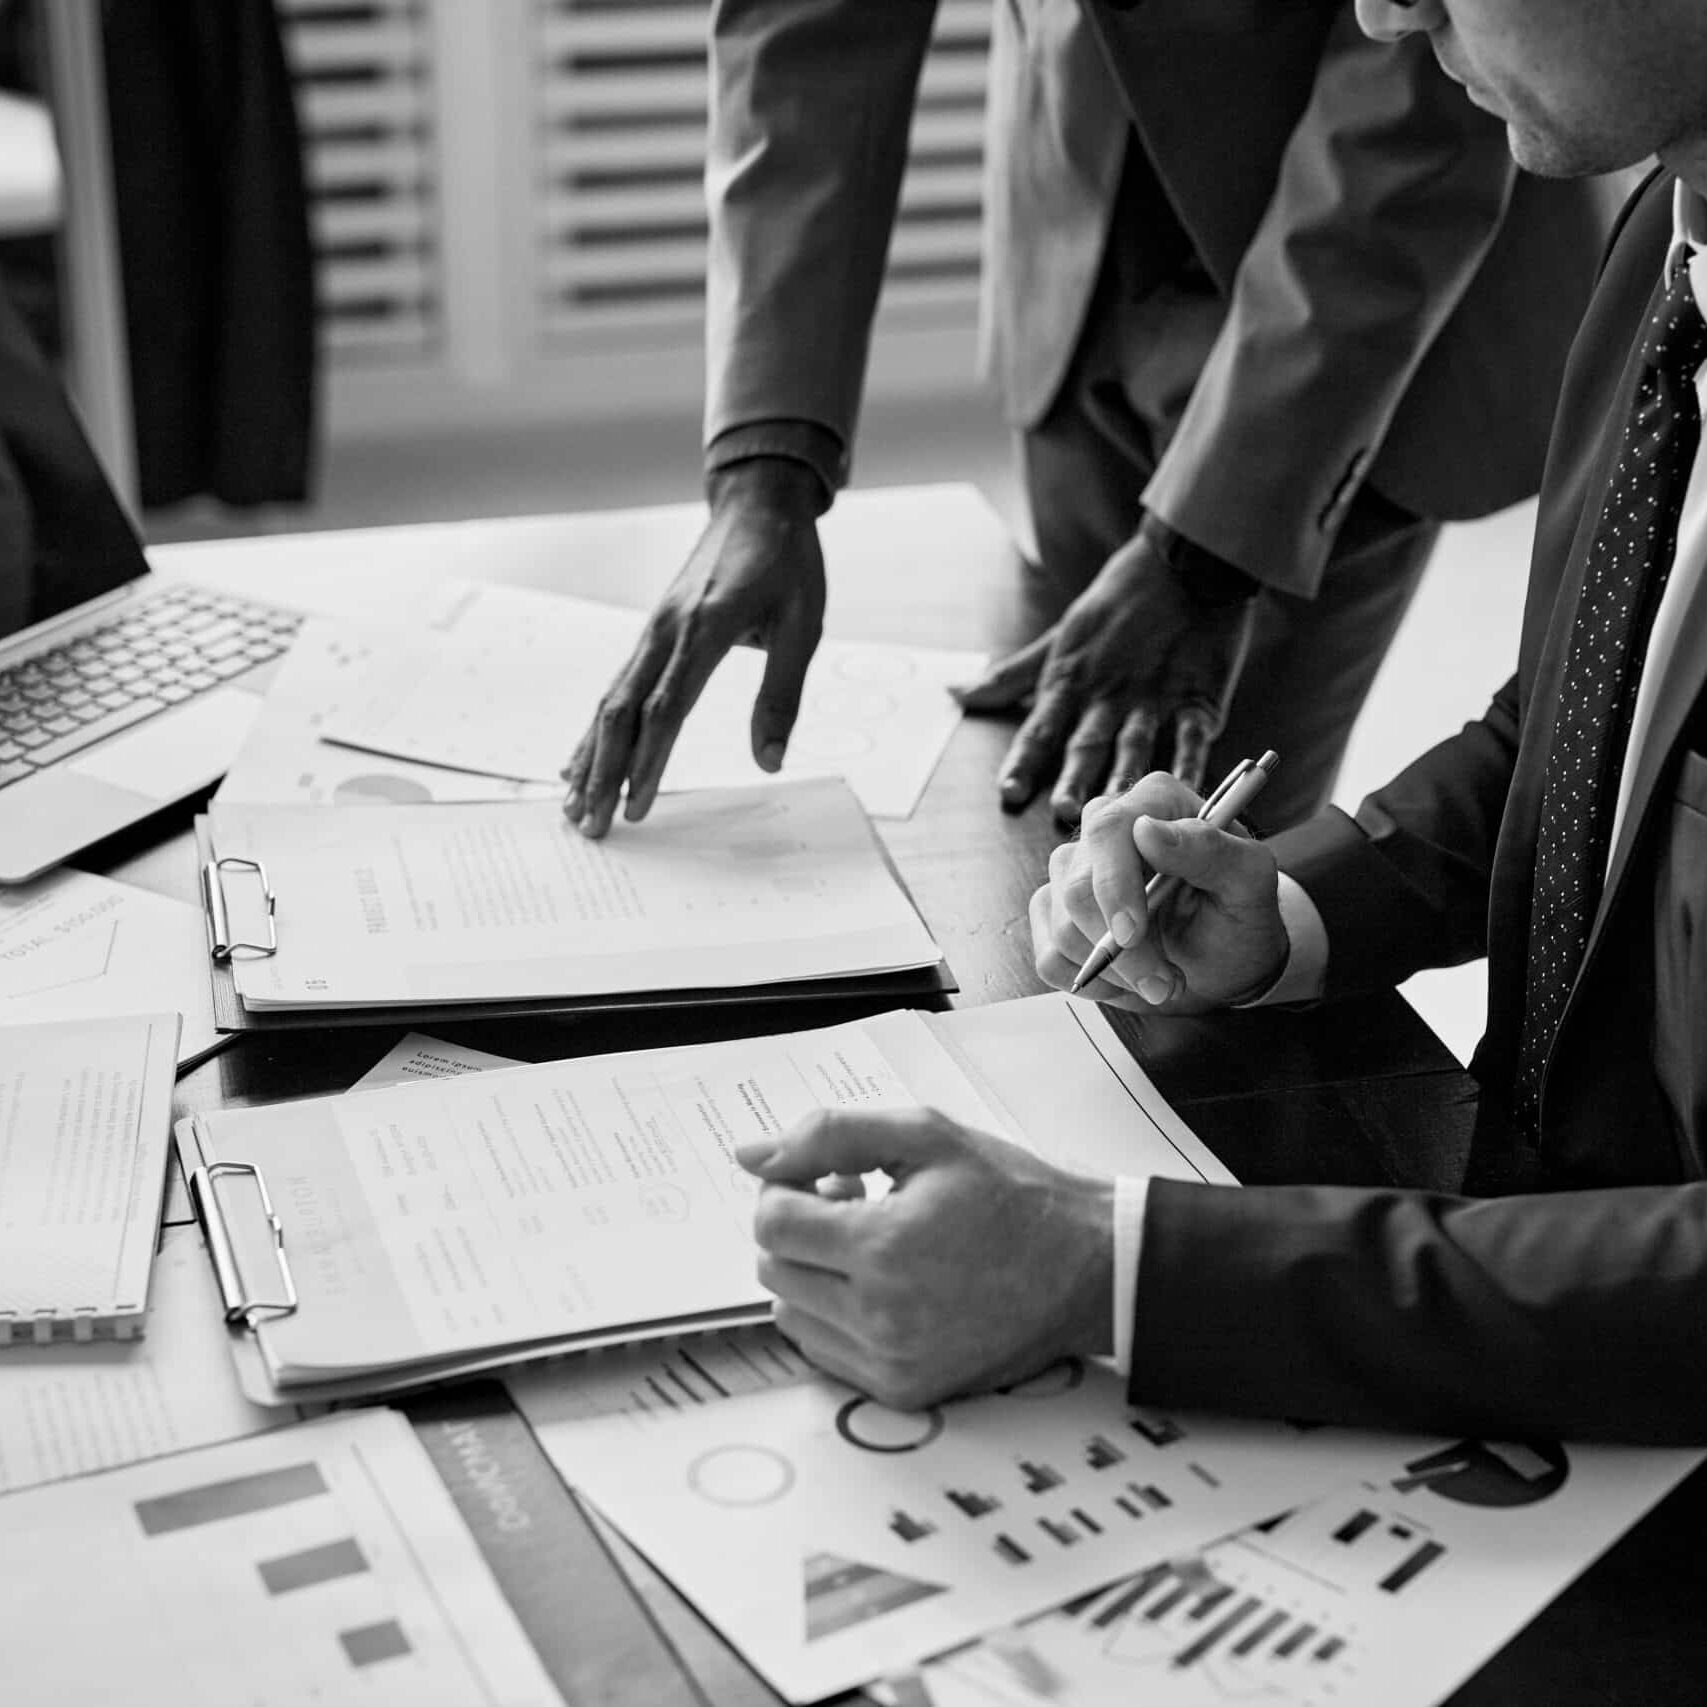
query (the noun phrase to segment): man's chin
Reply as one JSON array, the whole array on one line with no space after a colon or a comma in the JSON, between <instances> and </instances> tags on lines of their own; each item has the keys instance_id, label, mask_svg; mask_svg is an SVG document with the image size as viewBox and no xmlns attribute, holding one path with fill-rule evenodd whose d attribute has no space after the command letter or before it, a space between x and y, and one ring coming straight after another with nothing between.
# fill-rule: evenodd
<instances>
[{"instance_id":1,"label":"man's chin","mask_svg":"<svg viewBox=\"0 0 1707 1707\"><path fill-rule=\"evenodd\" d=\"M1535 130L1509 119L1506 123L1508 147L1517 165L1534 176L1552 179L1572 179L1618 170L1624 162L1603 158L1600 152Z\"/></svg>"}]
</instances>

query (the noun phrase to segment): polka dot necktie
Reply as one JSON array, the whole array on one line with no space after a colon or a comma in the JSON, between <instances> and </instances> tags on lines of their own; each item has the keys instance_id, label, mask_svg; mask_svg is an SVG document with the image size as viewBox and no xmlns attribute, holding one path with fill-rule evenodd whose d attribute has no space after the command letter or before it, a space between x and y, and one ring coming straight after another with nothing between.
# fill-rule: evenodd
<instances>
[{"instance_id":1,"label":"polka dot necktie","mask_svg":"<svg viewBox=\"0 0 1707 1707\"><path fill-rule=\"evenodd\" d=\"M1693 377L1707 356L1707 327L1695 300L1688 266L1681 266L1646 328L1641 372L1612 477L1588 555L1545 773L1531 912L1524 1012L1514 1099L1515 1111L1532 1137L1538 1129L1542 1072L1586 947L1604 879L1611 828L1647 640L1675 551L1679 520L1700 436L1700 411Z\"/></svg>"}]
</instances>

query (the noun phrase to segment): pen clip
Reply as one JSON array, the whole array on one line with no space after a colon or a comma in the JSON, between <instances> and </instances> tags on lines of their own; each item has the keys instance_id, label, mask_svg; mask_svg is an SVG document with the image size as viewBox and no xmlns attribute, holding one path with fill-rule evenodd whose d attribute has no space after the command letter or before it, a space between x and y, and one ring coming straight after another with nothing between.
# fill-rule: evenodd
<instances>
[{"instance_id":1,"label":"pen clip","mask_svg":"<svg viewBox=\"0 0 1707 1707\"><path fill-rule=\"evenodd\" d=\"M1203 801L1198 812L1199 818L1206 818L1210 813L1227 795L1238 782L1256 765L1257 761L1246 758L1239 761L1227 775Z\"/></svg>"}]
</instances>

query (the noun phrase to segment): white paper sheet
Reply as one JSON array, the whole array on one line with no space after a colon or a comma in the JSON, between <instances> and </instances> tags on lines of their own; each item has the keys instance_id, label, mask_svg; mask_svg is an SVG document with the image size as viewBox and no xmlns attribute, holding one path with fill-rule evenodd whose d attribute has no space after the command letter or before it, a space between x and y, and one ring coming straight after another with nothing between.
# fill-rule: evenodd
<instances>
[{"instance_id":1,"label":"white paper sheet","mask_svg":"<svg viewBox=\"0 0 1707 1707\"><path fill-rule=\"evenodd\" d=\"M178 1016L154 1014L0 1027L0 1347L46 1332L85 1335L91 1330L127 1338L141 1328L163 1196Z\"/></svg>"},{"instance_id":2,"label":"white paper sheet","mask_svg":"<svg viewBox=\"0 0 1707 1707\"><path fill-rule=\"evenodd\" d=\"M596 709L615 667L641 635L644 614L630 609L512 589L488 589L450 637L373 646L319 726L322 738L376 754L520 781L552 784ZM948 685L977 679L984 665L983 654L825 638L815 654L786 761L786 777L841 775L875 817L904 818L912 812L961 716ZM736 647L713 674L677 741L663 780L669 789L748 786L769 780L751 758L750 718L765 662L757 649Z\"/></svg>"},{"instance_id":3,"label":"white paper sheet","mask_svg":"<svg viewBox=\"0 0 1707 1707\"><path fill-rule=\"evenodd\" d=\"M534 1428L614 1416L647 1422L695 1412L753 1393L775 1391L814 1380L813 1368L775 1328L766 1324L631 1346L614 1347L521 1367L506 1376L512 1394Z\"/></svg>"},{"instance_id":4,"label":"white paper sheet","mask_svg":"<svg viewBox=\"0 0 1707 1707\"><path fill-rule=\"evenodd\" d=\"M754 1274L750 1221L755 1182L733 1159L737 1145L776 1134L818 1107L938 1107L973 1126L1006 1131L1005 1119L987 1103L915 1012L820 1031L546 1064L219 1115L178 1128L195 1160L251 1160L267 1176L302 1303L292 1316L262 1324L255 1341L287 1400L291 1386L505 1347L511 1357L580 1336L658 1334L706 1312L763 1314L769 1303ZM242 1193L223 1194L230 1221L244 1226Z\"/></svg>"},{"instance_id":5,"label":"white paper sheet","mask_svg":"<svg viewBox=\"0 0 1707 1707\"><path fill-rule=\"evenodd\" d=\"M1147 1560L1165 1558L1337 1483L1352 1467L1393 1454L1392 1443L1274 1425L1175 1418L1127 1409L1119 1381L1103 1371L1065 1362L1009 1392L908 1415L894 1412L824 1379L663 1417L548 1421L522 1387L517 1393L551 1459L789 1700L814 1701L1095 1588Z\"/></svg>"},{"instance_id":6,"label":"white paper sheet","mask_svg":"<svg viewBox=\"0 0 1707 1707\"><path fill-rule=\"evenodd\" d=\"M376 805L528 798L560 800L561 783L523 784L366 752L321 741L321 733L362 678L376 650L395 643L394 634L324 618L305 620L269 689L261 715L219 789L219 801L246 804Z\"/></svg>"},{"instance_id":7,"label":"white paper sheet","mask_svg":"<svg viewBox=\"0 0 1707 1707\"><path fill-rule=\"evenodd\" d=\"M1461 1441L1393 1454L1376 1477L1194 1555L1162 1562L1077 1611L1046 1617L931 1665L887 1698L944 1707L1085 1707L1222 1707L1225 1702L1262 1700L1280 1707L1433 1707L1472 1674L1704 1456L1697 1452Z\"/></svg>"},{"instance_id":8,"label":"white paper sheet","mask_svg":"<svg viewBox=\"0 0 1707 1707\"><path fill-rule=\"evenodd\" d=\"M553 805L535 803L386 807L351 813L213 803L210 819L215 852L263 860L278 898L276 955L233 960L238 993L248 1006L330 1007L559 997L706 987L729 988L935 965L942 955L883 860L868 822L842 783L826 780L767 790L710 791L664 799L649 820L594 843L580 836ZM252 885L227 882L235 934L256 941Z\"/></svg>"},{"instance_id":9,"label":"white paper sheet","mask_svg":"<svg viewBox=\"0 0 1707 1707\"><path fill-rule=\"evenodd\" d=\"M290 1412L266 1411L243 1398L232 1370L221 1304L200 1233L193 1227L168 1229L155 1261L149 1290L146 1337L123 1342L9 1348L0 1358L0 1493L241 1436L290 1420Z\"/></svg>"},{"instance_id":10,"label":"white paper sheet","mask_svg":"<svg viewBox=\"0 0 1707 1707\"><path fill-rule=\"evenodd\" d=\"M214 1028L205 926L199 912L189 905L93 874L62 868L24 886L0 890L0 1024L175 1009L183 1016L178 1055L180 1068L206 1058L226 1041Z\"/></svg>"},{"instance_id":11,"label":"white paper sheet","mask_svg":"<svg viewBox=\"0 0 1707 1707\"><path fill-rule=\"evenodd\" d=\"M72 1707L108 1707L116 1700L217 1707L255 1701L396 1707L560 1707L558 1696L433 1467L401 1416L378 1410L340 1416L10 1496L4 1501L6 1544L0 1551L0 1602L8 1608L7 1698Z\"/></svg>"},{"instance_id":12,"label":"white paper sheet","mask_svg":"<svg viewBox=\"0 0 1707 1707\"><path fill-rule=\"evenodd\" d=\"M519 1065L515 1059L472 1049L415 1032L409 1032L350 1088L355 1091L378 1089L419 1080L435 1080Z\"/></svg>"}]
</instances>

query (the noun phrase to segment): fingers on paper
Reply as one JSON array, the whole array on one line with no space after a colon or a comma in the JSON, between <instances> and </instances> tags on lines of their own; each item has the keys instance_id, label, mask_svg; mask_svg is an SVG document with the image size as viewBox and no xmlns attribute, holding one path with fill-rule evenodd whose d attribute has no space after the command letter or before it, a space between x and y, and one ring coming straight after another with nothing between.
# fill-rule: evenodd
<instances>
[{"instance_id":1,"label":"fingers on paper","mask_svg":"<svg viewBox=\"0 0 1707 1707\"><path fill-rule=\"evenodd\" d=\"M588 729L584 733L564 774L569 788L564 810L588 836L601 836L608 830L630 762L640 725L640 708L671 654L669 638L655 623L646 632L600 702Z\"/></svg>"},{"instance_id":2,"label":"fingers on paper","mask_svg":"<svg viewBox=\"0 0 1707 1707\"><path fill-rule=\"evenodd\" d=\"M810 609L791 610L781 621L769 641L762 681L754 704L750 728L751 748L755 760L765 771L779 771L799 713L807 673L821 637L821 619Z\"/></svg>"}]
</instances>

